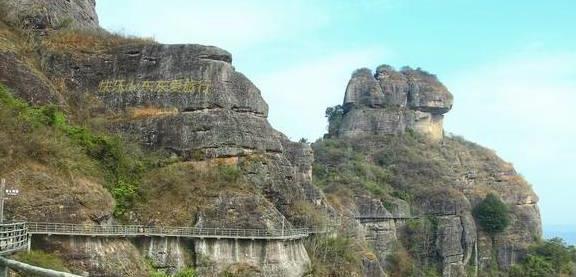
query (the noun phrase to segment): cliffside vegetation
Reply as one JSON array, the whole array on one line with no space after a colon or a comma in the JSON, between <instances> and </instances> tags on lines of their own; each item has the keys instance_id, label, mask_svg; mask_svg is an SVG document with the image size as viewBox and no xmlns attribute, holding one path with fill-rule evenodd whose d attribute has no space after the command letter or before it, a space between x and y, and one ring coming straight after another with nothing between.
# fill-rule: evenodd
<instances>
[{"instance_id":1,"label":"cliffside vegetation","mask_svg":"<svg viewBox=\"0 0 576 277\"><path fill-rule=\"evenodd\" d=\"M495 194L491 193L481 202L475 207L473 213L477 221L484 230L493 236L497 234L502 232L508 226L510 222L509 215L509 209Z\"/></svg>"},{"instance_id":2,"label":"cliffside vegetation","mask_svg":"<svg viewBox=\"0 0 576 277\"><path fill-rule=\"evenodd\" d=\"M0 112L0 126L6 130L1 137L0 150L4 155L0 156L8 158L0 169L6 169L25 159L43 163L64 173L73 173L84 176L90 176L102 180L116 201L114 213L118 216L123 215L133 204L143 172L159 164L162 160L160 155L146 154L140 151L138 147L128 145L119 137L107 134L94 132L87 128L77 126L69 122L62 111L53 106L32 107L25 103L12 97L4 86L0 84L0 104L2 108Z\"/></svg>"},{"instance_id":3,"label":"cliffside vegetation","mask_svg":"<svg viewBox=\"0 0 576 277\"><path fill-rule=\"evenodd\" d=\"M551 276L574 276L576 273L576 246L569 246L561 239L555 238L553 239L539 242L530 247L528 255L522 260L520 264L513 266L510 272L510 277L528 277Z\"/></svg>"},{"instance_id":4,"label":"cliffside vegetation","mask_svg":"<svg viewBox=\"0 0 576 277\"><path fill-rule=\"evenodd\" d=\"M46 268L63 272L70 272L65 263L61 258L55 255L47 253L43 251L38 250L34 250L29 252L22 252L17 254L15 258L19 261L35 266ZM40 277L35 275L33 276L27 276L30 277Z\"/></svg>"},{"instance_id":5,"label":"cliffside vegetation","mask_svg":"<svg viewBox=\"0 0 576 277\"><path fill-rule=\"evenodd\" d=\"M44 164L64 174L73 174L83 176L89 176L98 180L107 188L115 200L114 215L121 219L128 211L137 209L147 221L156 218L165 224L184 225L192 224L199 210L207 207L211 199L225 192L234 192L248 194L256 194L255 190L247 188L241 179L242 174L236 166L216 163L195 169L191 164L178 163L178 158L169 156L162 152L143 151L137 146L129 143L123 138L106 133L93 131L89 128L76 125L67 120L65 114L56 106L47 106L33 107L11 96L7 89L0 83L0 126L5 132L0 133L0 174L26 161L33 161ZM179 216L174 215L174 202L181 203L189 203L190 207L177 209ZM157 218L158 211L164 211L172 216ZM151 202L154 209L149 209Z\"/></svg>"},{"instance_id":6,"label":"cliffside vegetation","mask_svg":"<svg viewBox=\"0 0 576 277\"><path fill-rule=\"evenodd\" d=\"M102 29L96 30L76 30L62 29L53 32L45 39L42 42L41 46L56 51L72 53L100 53L115 47L128 44L150 44L155 43L154 38L143 38L125 35L118 33L111 33Z\"/></svg>"},{"instance_id":7,"label":"cliffside vegetation","mask_svg":"<svg viewBox=\"0 0 576 277\"><path fill-rule=\"evenodd\" d=\"M310 257L312 265L311 272L312 276L328 276L341 277L358 275L362 273L362 258L375 259L375 256L359 244L352 238L342 235L334 237L320 235L312 237L306 240L306 249Z\"/></svg>"},{"instance_id":8,"label":"cliffside vegetation","mask_svg":"<svg viewBox=\"0 0 576 277\"><path fill-rule=\"evenodd\" d=\"M7 131L0 133L0 171L23 184L21 202L13 204L13 214L62 222L107 224L119 220L137 224L271 229L284 228L285 223L311 227L333 223L327 216L336 214L342 221L337 234L311 236L305 243L314 276L382 276L382 268L391 276L457 276L473 264L473 252L481 270L512 265L516 256L522 261L510 271L513 276L531 276L573 274L575 250L558 241L542 242L527 250L526 246L540 235L537 198L511 166L498 158L493 152L454 136L443 137L442 115L452 108L452 96L436 77L421 70L403 69L399 72L388 66L380 66L374 75L368 68L356 71L346 93L345 104L326 109L325 115L331 123L328 136L314 143L313 183L324 190L328 202L310 183L311 152L308 146L285 142L266 120L268 107L257 88L231 65L231 54L215 47L170 45L147 47L154 41L112 34L98 28L93 1L37 1L41 5L63 10L84 3L77 12L86 22L74 22L66 10L46 16L48 9L31 8L33 22L9 21L2 15L0 25L0 62L7 65L2 78L14 91L0 86L0 128ZM286 242L265 251L254 251L253 245L228 247L218 239L189 256L181 248L167 249L158 244L141 255L130 241L105 241L97 259L94 250L72 252L77 249L54 250L55 255L64 254L65 260L34 252L24 258L47 267L74 269L92 266L91 273L103 265L134 264L146 272L143 255L155 255L176 260L149 266L164 269L187 266L175 276L188 277L207 270L226 276L252 276L284 271L298 276L308 271L308 256L297 248L289 248ZM100 91L98 84L119 77L163 84L143 91ZM199 93L163 86L183 76L202 76L215 93ZM362 221L363 214L383 221ZM481 229L477 229L471 214L474 206L476 219ZM5 0L0 0L0 15L9 13L1 5ZM353 107L359 107L362 113L351 113ZM106 276L117 268L105 268ZM78 31L70 26L89 26Z\"/></svg>"},{"instance_id":9,"label":"cliffside vegetation","mask_svg":"<svg viewBox=\"0 0 576 277\"><path fill-rule=\"evenodd\" d=\"M509 197L511 188L527 188L526 183L491 151L458 137L452 136L445 137L442 143L432 143L420 134L409 131L404 134L353 138L323 138L312 145L315 152L314 183L324 190L332 206L345 213L369 213L380 209L373 201L378 200L382 207L394 215L405 216L412 214L420 217L408 221L395 232L399 242L394 246L385 246L390 255L386 258L388 273L393 276L434 276L441 273L444 256L457 254L458 249L473 248L471 244L465 244L459 239L451 241L455 234L459 236L462 231L453 232L465 221L472 225L472 212L481 228L480 234L499 235L499 239L505 238L511 229L510 217L518 218L518 211L512 209L514 199L503 202L502 197ZM530 239L539 231L523 227L513 227L523 230ZM494 259L492 264L497 268L494 254L488 248L488 259ZM409 207L398 204L400 200L404 201ZM526 195L532 195L528 189Z\"/></svg>"},{"instance_id":10,"label":"cliffside vegetation","mask_svg":"<svg viewBox=\"0 0 576 277\"><path fill-rule=\"evenodd\" d=\"M337 105L332 107L328 107L325 112L325 116L327 119L329 123L329 128L328 132L329 134L333 134L339 129L342 122L342 119L344 111L343 107L341 105Z\"/></svg>"}]
</instances>

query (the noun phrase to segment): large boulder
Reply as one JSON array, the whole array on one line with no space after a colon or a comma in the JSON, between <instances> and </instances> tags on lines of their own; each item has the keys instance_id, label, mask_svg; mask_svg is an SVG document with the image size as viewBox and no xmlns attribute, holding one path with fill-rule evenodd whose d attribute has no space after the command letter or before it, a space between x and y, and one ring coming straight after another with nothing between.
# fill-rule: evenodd
<instances>
[{"instance_id":1,"label":"large boulder","mask_svg":"<svg viewBox=\"0 0 576 277\"><path fill-rule=\"evenodd\" d=\"M453 101L453 97L451 94L442 83L438 81L437 77L425 71L418 69L414 70L410 68L405 68L400 72L406 77L409 89L408 92L408 102L411 109L434 114L443 114L449 111L452 107Z\"/></svg>"},{"instance_id":2,"label":"large boulder","mask_svg":"<svg viewBox=\"0 0 576 277\"><path fill-rule=\"evenodd\" d=\"M12 25L22 27L40 30L49 28L56 29L67 27L87 29L99 28L98 18L95 8L96 3L95 0L52 0L48 1L44 0L3 0L4 20Z\"/></svg>"},{"instance_id":3,"label":"large boulder","mask_svg":"<svg viewBox=\"0 0 576 277\"><path fill-rule=\"evenodd\" d=\"M351 137L371 135L396 134L402 133L409 129L424 135L434 141L440 141L443 137L443 114L451 110L453 98L449 91L438 80L436 76L420 69L413 69L406 67L399 71L388 65L382 65L377 68L375 75L369 69L363 68L355 71L352 76L347 86L343 104L344 114L337 127L333 126L329 129L333 131L332 136L345 137Z\"/></svg>"},{"instance_id":4,"label":"large boulder","mask_svg":"<svg viewBox=\"0 0 576 277\"><path fill-rule=\"evenodd\" d=\"M361 105L369 107L382 107L385 103L385 99L380 86L370 70L371 69L364 68L356 70L352 75L352 77L347 86L344 101L344 107L349 110L354 105Z\"/></svg>"}]
</instances>

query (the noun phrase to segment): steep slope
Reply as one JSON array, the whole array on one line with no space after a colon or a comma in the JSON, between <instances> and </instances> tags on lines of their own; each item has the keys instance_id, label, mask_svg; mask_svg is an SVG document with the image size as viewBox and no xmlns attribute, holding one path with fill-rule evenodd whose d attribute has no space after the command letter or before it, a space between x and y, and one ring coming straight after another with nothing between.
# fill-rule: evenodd
<instances>
[{"instance_id":1,"label":"steep slope","mask_svg":"<svg viewBox=\"0 0 576 277\"><path fill-rule=\"evenodd\" d=\"M229 53L216 47L197 45L163 45L147 40L120 37L98 29L93 2L73 1L5 1L3 8L29 4L38 5L41 12L30 17L17 10L4 10L0 54L0 80L10 88L9 93L43 109L48 104L59 105L51 109L66 115L43 127L60 134L95 167L94 178L82 171L65 179L41 160L33 167L20 162L2 169L1 174L20 186L26 193L9 208L13 217L35 221L107 224L118 223L212 227L273 229L314 226L326 223L331 210L320 191L311 184L312 149L307 144L292 142L271 127L267 120L268 107L257 88L243 75L235 70ZM310 261L301 241L282 242L268 241L242 243L219 240L188 241L182 240L104 240L98 239L36 238L35 246L64 257L71 270L106 276L143 276L146 269L144 256L150 258L153 267L172 273L190 266L207 276L247 269L259 276L301 276L309 271ZM11 133L6 139L18 147L26 141ZM24 154L6 150L2 159L21 158ZM47 191L50 195L67 192L44 203ZM69 26L60 25L62 18L71 19ZM50 159L58 157L58 153L46 153Z\"/></svg>"},{"instance_id":2,"label":"steep slope","mask_svg":"<svg viewBox=\"0 0 576 277\"><path fill-rule=\"evenodd\" d=\"M445 137L441 119L452 108L452 95L431 73L407 68L397 71L389 66L380 66L374 75L368 68L355 71L347 88L344 103L330 112L330 133L312 146L290 141L267 122L268 106L252 82L232 66L232 54L216 47L199 45L163 45L147 39L127 38L99 29L93 1L78 0L68 1L3 0L0 4L0 82L6 86L0 93L0 146L0 174L21 188L22 195L6 205L9 219L110 225L116 223L210 227L255 228L273 230L294 227L322 227L328 224L340 223L333 235L302 241L183 240L163 238L117 239L34 237L33 246L63 258L70 271L98 276L143 276L157 270L171 274L193 266L202 277L229 274L256 276L356 276L384 276L383 269L394 276L434 274L441 272L447 276L463 276L474 265L482 273L497 267L505 269L523 256L527 247L541 233L536 195L512 167L488 150L455 137ZM492 238L476 224L472 209L492 191L510 207L511 223L506 230Z\"/></svg>"},{"instance_id":3,"label":"steep slope","mask_svg":"<svg viewBox=\"0 0 576 277\"><path fill-rule=\"evenodd\" d=\"M367 68L354 73L346 91L343 109L339 107L329 109L327 115L330 119L330 132L325 138L313 144L315 155L314 172L315 182L324 189L330 202L343 213L360 219L359 235L371 243L377 252L382 266L392 273L398 273L399 258L412 259L419 270L438 265L444 276L465 276L469 266L485 272L496 266L504 271L522 258L530 244L541 237L541 223L537 204L538 198L523 178L517 174L512 165L501 160L494 152L457 137L443 137L441 114L448 111L452 104L452 97L436 77L420 70L404 69L399 73L387 66L380 66L374 78ZM471 210L490 193L498 195L510 208L511 224L505 231L492 238L476 224ZM427 113L431 121L420 122L405 119L417 113ZM382 77L382 71L387 72L389 77ZM405 250L411 257L402 256ZM404 263L404 271L411 267Z\"/></svg>"}]
</instances>

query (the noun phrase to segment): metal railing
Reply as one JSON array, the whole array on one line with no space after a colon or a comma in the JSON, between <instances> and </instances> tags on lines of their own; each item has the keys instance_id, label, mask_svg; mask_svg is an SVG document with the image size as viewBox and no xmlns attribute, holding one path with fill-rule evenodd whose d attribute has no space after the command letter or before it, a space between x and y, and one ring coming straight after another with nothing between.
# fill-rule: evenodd
<instances>
[{"instance_id":1,"label":"metal railing","mask_svg":"<svg viewBox=\"0 0 576 277\"><path fill-rule=\"evenodd\" d=\"M307 237L310 233L316 233L315 230L306 228L288 229L247 229L225 228L176 227L156 226L128 225L101 225L79 224L49 223L41 223L31 222L27 224L29 234L60 235L89 236L109 236L124 237L147 236L172 237L209 238L255 239L264 239L268 240L275 239L279 240L296 239Z\"/></svg>"},{"instance_id":2,"label":"metal railing","mask_svg":"<svg viewBox=\"0 0 576 277\"><path fill-rule=\"evenodd\" d=\"M0 224L0 255L12 253L29 247L29 236L34 234L75 236L132 237L146 236L153 237L177 237L200 238L233 239L262 240L288 240L301 239L314 234L319 234L332 232L336 228L332 225L318 228L265 229L212 228L186 227L145 226L139 225L102 225L82 224L19 222L17 223L4 223Z\"/></svg>"},{"instance_id":3,"label":"metal railing","mask_svg":"<svg viewBox=\"0 0 576 277\"><path fill-rule=\"evenodd\" d=\"M28 246L28 234L84 236L131 237L143 236L158 237L183 237L196 238L241 239L284 240L299 239L307 237L312 234L328 233L335 230L335 226L330 225L318 228L261 229L221 228L181 227L159 226L129 225L104 225L82 224L54 223L42 222L21 222L17 223L8 223L0 224L0 254L17 251ZM418 217L396 217L388 215L376 214L372 215L355 215L356 219L401 220L413 219Z\"/></svg>"},{"instance_id":4,"label":"metal railing","mask_svg":"<svg viewBox=\"0 0 576 277\"><path fill-rule=\"evenodd\" d=\"M358 214L353 216L356 219L372 219L391 220L405 220L418 218L414 216L396 216L384 214L362 214L360 215Z\"/></svg>"},{"instance_id":5,"label":"metal railing","mask_svg":"<svg viewBox=\"0 0 576 277\"><path fill-rule=\"evenodd\" d=\"M0 223L0 255L8 254L27 248L28 244L28 232L26 223L22 222L18 222L14 223Z\"/></svg>"}]
</instances>

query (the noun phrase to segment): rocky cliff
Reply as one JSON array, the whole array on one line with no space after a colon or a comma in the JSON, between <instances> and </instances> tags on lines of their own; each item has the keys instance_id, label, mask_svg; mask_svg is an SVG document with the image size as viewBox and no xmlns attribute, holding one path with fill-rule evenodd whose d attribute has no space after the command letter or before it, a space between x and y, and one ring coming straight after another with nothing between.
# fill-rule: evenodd
<instances>
[{"instance_id":1,"label":"rocky cliff","mask_svg":"<svg viewBox=\"0 0 576 277\"><path fill-rule=\"evenodd\" d=\"M367 69L360 69L354 72L346 90L342 109L336 108L330 109L330 134L312 145L315 152L314 177L317 184L323 187L332 203L342 212L358 219L357 236L362 237L375 249L381 266L393 275L426 274L426 269L438 267L444 276L465 276L489 271L494 268L507 269L525 256L528 246L541 236L541 223L537 203L538 199L527 182L517 174L512 165L501 160L494 152L455 136L443 136L442 117L452 106L452 96L436 77L424 71L405 68L399 72L388 66L380 66L374 75ZM510 209L511 224L504 232L492 237L479 227L473 216L473 208L491 192L499 196ZM418 269L414 271L405 271L413 262Z\"/></svg>"},{"instance_id":2,"label":"rocky cliff","mask_svg":"<svg viewBox=\"0 0 576 277\"><path fill-rule=\"evenodd\" d=\"M55 29L74 27L72 28L94 29L99 28L97 15L95 10L96 0L54 0L50 1L38 0L2 0L3 22L20 27L38 30Z\"/></svg>"},{"instance_id":3,"label":"rocky cliff","mask_svg":"<svg viewBox=\"0 0 576 277\"><path fill-rule=\"evenodd\" d=\"M420 69L405 68L399 71L382 65L373 74L368 68L355 71L346 89L344 102L330 123L330 134L312 145L291 141L267 122L268 107L258 88L232 65L232 55L221 48L201 45L166 45L143 39L122 37L99 29L93 1L53 1L5 0L0 3L0 126L7 131L0 133L0 174L21 188L22 196L7 203L7 217L14 219L107 225L117 223L168 226L218 227L277 230L281 228L337 226L329 236L315 235L306 240L279 241L143 238L133 240L34 236L33 247L62 258L69 271L97 276L145 276L156 270L169 274L191 267L202 276L307 276L386 276L427 275L464 276L474 267L480 272L499 267L504 270L523 256L528 245L541 234L536 195L511 166L486 149L456 137L444 136L441 118L452 108L452 95L434 76ZM478 227L471 211L488 193L496 193L511 209L511 224L504 232L491 237Z\"/></svg>"},{"instance_id":4,"label":"rocky cliff","mask_svg":"<svg viewBox=\"0 0 576 277\"><path fill-rule=\"evenodd\" d=\"M342 120L338 122L338 126L331 126L332 136L345 137L350 137L366 135L398 134L403 133L407 130L413 130L426 136L435 141L441 140L443 133L442 116L451 109L453 98L451 94L435 76L419 69L404 68L398 71L387 65L378 66L376 73L366 68L356 70L352 75L347 87L343 104L344 114Z\"/></svg>"},{"instance_id":5,"label":"rocky cliff","mask_svg":"<svg viewBox=\"0 0 576 277\"><path fill-rule=\"evenodd\" d=\"M37 165L31 160L4 168L1 174L22 185L23 197L9 207L11 215L28 220L102 224L121 223L210 227L274 229L311 226L330 211L322 192L311 184L313 154L309 145L289 141L286 136L273 129L267 120L268 106L253 83L233 67L231 54L217 47L198 45L165 45L146 40L124 38L99 29L93 1L4 1L0 56L0 80L17 96L34 105L58 104L73 124L81 124L106 136L91 142L96 144L96 153L89 149L86 159L96 159L96 172L104 165L103 173L85 179L83 171L63 177L49 165ZM257 276L301 276L309 271L310 261L301 241L248 243L216 240L170 241L170 247L159 248L154 241L53 239L36 243L44 249L62 254L72 269L105 276L143 275L145 257L152 258L152 266L171 274L188 266L207 276L248 268ZM146 157L158 152L168 163L152 160L151 166L142 164L129 168L129 175L107 166L106 154L116 163L123 163L121 157L108 149L115 144L106 142L99 149L97 144L107 140L107 136L117 137L124 142L133 143ZM72 144L80 138L73 134L85 130L61 128ZM114 272L114 259L125 261L127 268ZM79 151L93 146L80 141ZM27 52L23 45L35 48L33 52ZM58 194L64 193L46 200L46 195ZM141 166L149 168L142 173ZM29 167L34 174L27 174Z\"/></svg>"}]
</instances>

